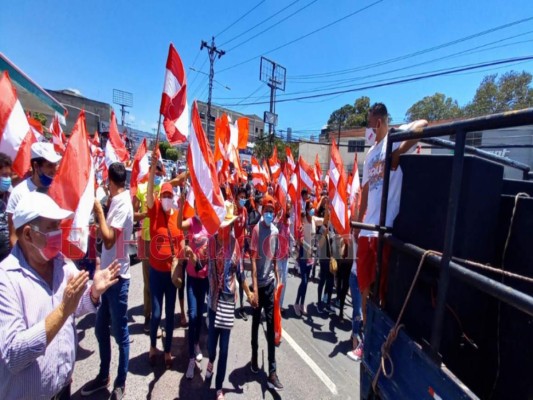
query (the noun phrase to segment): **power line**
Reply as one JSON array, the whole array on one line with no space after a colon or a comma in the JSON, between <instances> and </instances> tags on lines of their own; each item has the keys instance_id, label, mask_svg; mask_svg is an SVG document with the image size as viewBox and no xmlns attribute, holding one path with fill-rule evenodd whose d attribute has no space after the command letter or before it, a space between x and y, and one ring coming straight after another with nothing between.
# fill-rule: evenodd
<instances>
[{"instance_id":1,"label":"power line","mask_svg":"<svg viewBox=\"0 0 533 400\"><path fill-rule=\"evenodd\" d=\"M237 67L244 64L248 63L254 60L263 55L266 55L297 42L314 34L330 27L338 23L364 11L384 1L385 0L378 0L373 3L347 15L321 27L315 30L277 47L268 51L258 55L239 63L221 70L219 71L220 73Z\"/></svg>"},{"instance_id":2,"label":"power line","mask_svg":"<svg viewBox=\"0 0 533 400\"><path fill-rule=\"evenodd\" d=\"M516 57L516 58L500 60L463 67L455 68L443 71L421 75L410 78L391 81L378 84L359 87L355 87L348 89L306 96L302 96L293 98L285 98L276 101L281 102L285 102L323 97L372 89L382 87L422 80L440 76L450 75L455 73L467 71L498 65L506 64L521 61L533 60L533 56L527 56L523 57ZM241 105L258 105L269 104L269 102L262 101L262 102L244 103ZM225 107L234 106L234 104L226 104Z\"/></svg>"},{"instance_id":3,"label":"power line","mask_svg":"<svg viewBox=\"0 0 533 400\"><path fill-rule=\"evenodd\" d=\"M301 0L296 0L291 3L282 9L272 15L264 20L253 26L247 30L237 35L225 42L220 45L224 46L244 35L249 32L255 29L281 13L292 6L293 5L300 1Z\"/></svg>"},{"instance_id":4,"label":"power line","mask_svg":"<svg viewBox=\"0 0 533 400\"><path fill-rule=\"evenodd\" d=\"M526 22L533 20L533 16L515 21L467 36L432 47L389 59L353 68L323 73L300 75L289 77L291 79L306 79L318 77L330 76L347 74L351 72L359 71L395 62L444 48L475 38Z\"/></svg>"},{"instance_id":5,"label":"power line","mask_svg":"<svg viewBox=\"0 0 533 400\"><path fill-rule=\"evenodd\" d=\"M318 1L319 0L314 0L312 1L301 8L290 14L281 20L263 30L247 39L241 42L228 50L228 52L233 50L239 47L272 29L288 19L299 13L310 6Z\"/></svg>"},{"instance_id":6,"label":"power line","mask_svg":"<svg viewBox=\"0 0 533 400\"><path fill-rule=\"evenodd\" d=\"M193 79L193 80L189 86L189 87L192 91L192 88L194 84L198 78L198 76L201 74L196 74L196 75ZM205 59L201 66L200 65L199 70L201 70L207 62L208 59Z\"/></svg>"},{"instance_id":7,"label":"power line","mask_svg":"<svg viewBox=\"0 0 533 400\"><path fill-rule=\"evenodd\" d=\"M335 83L344 83L358 81L365 81L361 83L375 83L382 82L388 79L396 79L414 76L418 74L411 74L384 79L371 81L365 80L367 79L413 68L428 64L445 59L450 58L457 57L461 55L472 54L480 51L474 51L474 50L507 40L533 33L533 31L529 31L524 33L479 46L441 57L403 67L363 76L353 77L346 79L333 80L328 82ZM280 97L284 97L293 96L297 94L301 94L314 93L329 89L339 89L353 86L350 84L346 85L330 84L332 85L321 86L306 90L296 91L289 93L280 94ZM521 41L499 46L495 46L491 48L485 49L483 51L495 49L496 48L507 47L511 45L523 43L525 41ZM216 100L235 100L242 99L242 97L227 97L223 98L219 98ZM446 69L432 70L431 72L437 72Z\"/></svg>"},{"instance_id":8,"label":"power line","mask_svg":"<svg viewBox=\"0 0 533 400\"><path fill-rule=\"evenodd\" d=\"M263 3L267 0L262 0L253 7L252 8L237 19L231 23L224 29L216 35L215 36L215 37L219 37L221 35L229 29L239 22L249 14L255 10L257 8Z\"/></svg>"}]
</instances>

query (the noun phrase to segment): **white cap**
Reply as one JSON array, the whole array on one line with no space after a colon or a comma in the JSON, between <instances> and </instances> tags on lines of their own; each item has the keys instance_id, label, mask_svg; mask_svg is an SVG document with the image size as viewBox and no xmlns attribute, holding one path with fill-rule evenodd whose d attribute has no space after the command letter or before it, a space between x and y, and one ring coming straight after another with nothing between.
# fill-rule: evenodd
<instances>
[{"instance_id":1,"label":"white cap","mask_svg":"<svg viewBox=\"0 0 533 400\"><path fill-rule=\"evenodd\" d=\"M31 159L39 158L43 158L52 163L58 163L61 159L61 155L57 154L52 143L44 142L36 142L31 145Z\"/></svg>"},{"instance_id":2,"label":"white cap","mask_svg":"<svg viewBox=\"0 0 533 400\"><path fill-rule=\"evenodd\" d=\"M73 212L60 208L52 198L45 194L33 191L25 195L25 196L17 205L13 215L13 223L15 230L39 217L55 220L61 220L70 218L73 216Z\"/></svg>"}]
</instances>

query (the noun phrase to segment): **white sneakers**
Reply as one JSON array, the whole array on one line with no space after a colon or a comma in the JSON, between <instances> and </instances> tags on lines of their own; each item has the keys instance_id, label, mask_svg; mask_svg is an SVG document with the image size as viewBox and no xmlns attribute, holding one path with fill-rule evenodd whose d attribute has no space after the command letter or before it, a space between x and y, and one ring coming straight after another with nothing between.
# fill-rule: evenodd
<instances>
[{"instance_id":1,"label":"white sneakers","mask_svg":"<svg viewBox=\"0 0 533 400\"><path fill-rule=\"evenodd\" d=\"M203 355L200 348L199 344L196 344L194 350L195 348L196 361L201 362L203 359Z\"/></svg>"}]
</instances>

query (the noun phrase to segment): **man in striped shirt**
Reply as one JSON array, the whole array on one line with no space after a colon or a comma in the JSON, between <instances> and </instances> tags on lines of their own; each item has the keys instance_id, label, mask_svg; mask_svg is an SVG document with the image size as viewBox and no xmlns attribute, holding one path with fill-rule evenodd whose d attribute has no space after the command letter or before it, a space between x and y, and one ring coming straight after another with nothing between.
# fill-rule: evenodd
<instances>
[{"instance_id":1,"label":"man in striped shirt","mask_svg":"<svg viewBox=\"0 0 533 400\"><path fill-rule=\"evenodd\" d=\"M10 254L0 265L0 398L4 400L15 399L70 399L70 386L76 355L77 340L75 318L89 312L95 312L102 294L117 281L119 266L117 262L105 270L100 270L98 264L91 286L87 272L79 272L72 262L61 255L61 231L59 227L61 220L72 217L72 212L62 209L47 195L37 192L30 192L19 203L13 215L13 224L17 237L17 243Z\"/></svg>"}]
</instances>

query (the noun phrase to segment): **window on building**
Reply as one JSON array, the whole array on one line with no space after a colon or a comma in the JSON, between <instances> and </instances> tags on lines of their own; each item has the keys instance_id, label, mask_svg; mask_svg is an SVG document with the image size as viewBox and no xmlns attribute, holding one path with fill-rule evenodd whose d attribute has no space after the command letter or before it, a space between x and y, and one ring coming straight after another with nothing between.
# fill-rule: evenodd
<instances>
[{"instance_id":1,"label":"window on building","mask_svg":"<svg viewBox=\"0 0 533 400\"><path fill-rule=\"evenodd\" d=\"M255 133L258 133L258 127L255 127Z\"/></svg>"},{"instance_id":2,"label":"window on building","mask_svg":"<svg viewBox=\"0 0 533 400\"><path fill-rule=\"evenodd\" d=\"M360 152L364 152L365 141L363 140L349 140L348 143L348 152L351 153Z\"/></svg>"}]
</instances>

